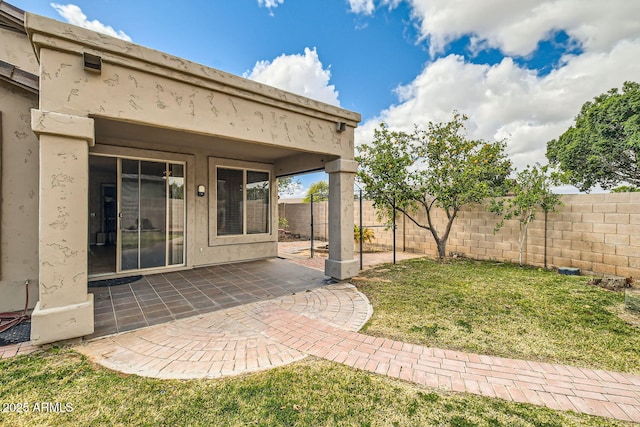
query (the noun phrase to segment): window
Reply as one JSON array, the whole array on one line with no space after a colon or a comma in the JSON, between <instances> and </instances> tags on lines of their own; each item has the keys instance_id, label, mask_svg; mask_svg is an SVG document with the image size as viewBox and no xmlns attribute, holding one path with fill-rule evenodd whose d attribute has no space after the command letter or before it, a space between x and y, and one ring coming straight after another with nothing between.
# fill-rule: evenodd
<instances>
[{"instance_id":1,"label":"window","mask_svg":"<svg viewBox=\"0 0 640 427\"><path fill-rule=\"evenodd\" d=\"M216 170L217 176L216 186L217 200L217 236L231 236L261 234L267 234L270 230L270 172L241 169L235 169L218 167Z\"/></svg>"}]
</instances>

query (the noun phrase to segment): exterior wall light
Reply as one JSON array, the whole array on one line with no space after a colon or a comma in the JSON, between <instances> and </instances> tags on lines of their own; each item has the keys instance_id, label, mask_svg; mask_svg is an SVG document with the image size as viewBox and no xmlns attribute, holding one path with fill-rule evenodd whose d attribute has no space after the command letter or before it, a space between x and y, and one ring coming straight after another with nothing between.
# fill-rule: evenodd
<instances>
[{"instance_id":1,"label":"exterior wall light","mask_svg":"<svg viewBox=\"0 0 640 427\"><path fill-rule=\"evenodd\" d=\"M200 198L201 197L205 196L206 190L206 189L205 185L198 185L197 188L197 194Z\"/></svg>"},{"instance_id":2,"label":"exterior wall light","mask_svg":"<svg viewBox=\"0 0 640 427\"><path fill-rule=\"evenodd\" d=\"M336 125L336 131L341 133L346 131L346 123L344 122L337 122Z\"/></svg>"}]
</instances>

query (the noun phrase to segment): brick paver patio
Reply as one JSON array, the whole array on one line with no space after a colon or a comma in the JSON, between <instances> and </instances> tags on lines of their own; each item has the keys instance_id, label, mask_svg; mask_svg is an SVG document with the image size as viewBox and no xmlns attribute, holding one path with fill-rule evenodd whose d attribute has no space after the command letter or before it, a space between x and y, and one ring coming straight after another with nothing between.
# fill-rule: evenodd
<instances>
[{"instance_id":1,"label":"brick paver patio","mask_svg":"<svg viewBox=\"0 0 640 427\"><path fill-rule=\"evenodd\" d=\"M350 284L335 284L296 294L219 311L89 342L77 349L102 365L122 372L161 378L206 378L240 374L286 364L310 355L341 363L359 369L447 391L464 392L628 421L640 422L640 376L635 375L437 349L357 333L371 315L372 309L366 297Z\"/></svg>"},{"instance_id":2,"label":"brick paver patio","mask_svg":"<svg viewBox=\"0 0 640 427\"><path fill-rule=\"evenodd\" d=\"M94 311L95 329L90 338L94 338L133 330L223 309L312 289L326 284L325 276L321 273L281 259L263 260L196 268L188 270L147 275L132 283L118 286L92 287L88 291L94 294Z\"/></svg>"}]
</instances>

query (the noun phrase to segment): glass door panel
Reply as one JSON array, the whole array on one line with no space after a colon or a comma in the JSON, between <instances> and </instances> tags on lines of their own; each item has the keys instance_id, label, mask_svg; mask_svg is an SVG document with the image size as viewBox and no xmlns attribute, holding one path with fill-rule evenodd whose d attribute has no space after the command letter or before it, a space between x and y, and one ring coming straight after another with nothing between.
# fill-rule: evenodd
<instances>
[{"instance_id":1,"label":"glass door panel","mask_svg":"<svg viewBox=\"0 0 640 427\"><path fill-rule=\"evenodd\" d=\"M120 241L121 263L121 270L128 270L140 268L139 257L140 239L139 232L139 208L140 204L139 183L139 161L126 159L121 159L121 182L120 189L121 193L120 200L120 225L121 237Z\"/></svg>"},{"instance_id":2,"label":"glass door panel","mask_svg":"<svg viewBox=\"0 0 640 427\"><path fill-rule=\"evenodd\" d=\"M166 248L167 196L167 164L147 161L140 161L140 205L139 209L140 259L140 268L148 268L166 266Z\"/></svg>"},{"instance_id":3,"label":"glass door panel","mask_svg":"<svg viewBox=\"0 0 640 427\"><path fill-rule=\"evenodd\" d=\"M168 265L184 264L184 214L185 210L184 183L184 166L179 164L169 164L169 199L168 214L169 218L168 223Z\"/></svg>"},{"instance_id":4,"label":"glass door panel","mask_svg":"<svg viewBox=\"0 0 640 427\"><path fill-rule=\"evenodd\" d=\"M116 184L118 179L117 166L117 158L92 155L89 158L89 239L88 274L92 276L117 272L116 265L117 204Z\"/></svg>"},{"instance_id":5,"label":"glass door panel","mask_svg":"<svg viewBox=\"0 0 640 427\"><path fill-rule=\"evenodd\" d=\"M184 165L162 162L125 159L121 159L120 198L120 271L152 268L184 264L184 228L185 206L184 188L185 184Z\"/></svg>"}]
</instances>

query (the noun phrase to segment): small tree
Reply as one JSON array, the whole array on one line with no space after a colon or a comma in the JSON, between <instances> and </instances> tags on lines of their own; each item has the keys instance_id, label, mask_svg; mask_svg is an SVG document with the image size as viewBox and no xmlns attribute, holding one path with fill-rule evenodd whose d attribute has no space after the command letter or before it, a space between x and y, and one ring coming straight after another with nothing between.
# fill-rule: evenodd
<instances>
[{"instance_id":1,"label":"small tree","mask_svg":"<svg viewBox=\"0 0 640 427\"><path fill-rule=\"evenodd\" d=\"M379 216L391 217L395 209L405 214L416 226L430 231L437 245L438 255L441 259L446 257L446 246L453 222L464 205L481 202L486 198L505 194L505 181L511 170L511 164L504 152L505 145L503 141L491 143L480 140L472 140L466 137L464 124L467 117L454 112L452 121L445 123L429 123L426 131L416 127L412 134L390 130L383 122L375 131L371 145L365 144L358 148L359 154L356 158L360 165L357 175L358 180L363 183L366 197L372 200ZM447 220L443 230L436 227L434 214L437 207L445 212ZM421 208L426 213L426 221L422 222L416 215Z\"/></svg>"},{"instance_id":2,"label":"small tree","mask_svg":"<svg viewBox=\"0 0 640 427\"><path fill-rule=\"evenodd\" d=\"M496 231L503 226L505 220L514 219L519 220L519 265L523 266L523 254L530 223L535 220L537 210L541 209L546 213L553 211L561 204L560 196L551 192L551 187L558 184L557 176L548 173L548 167L537 164L533 166L528 166L517 174L510 187L513 196L507 199L493 200L491 210L504 218L496 227Z\"/></svg>"},{"instance_id":3,"label":"small tree","mask_svg":"<svg viewBox=\"0 0 640 427\"><path fill-rule=\"evenodd\" d=\"M329 198L329 187L327 181L322 180L312 184L309 188L303 201L307 203L311 201L312 194L314 202L321 201L327 201Z\"/></svg>"}]
</instances>

